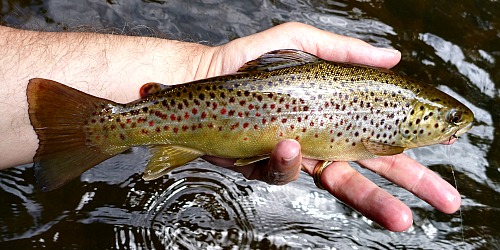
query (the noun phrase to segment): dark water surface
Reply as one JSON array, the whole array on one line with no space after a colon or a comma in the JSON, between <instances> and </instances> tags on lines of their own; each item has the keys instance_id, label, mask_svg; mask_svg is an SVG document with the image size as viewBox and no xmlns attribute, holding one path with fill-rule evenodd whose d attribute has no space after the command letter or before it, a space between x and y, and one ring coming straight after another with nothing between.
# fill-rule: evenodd
<instances>
[{"instance_id":1,"label":"dark water surface","mask_svg":"<svg viewBox=\"0 0 500 250\"><path fill-rule=\"evenodd\" d=\"M179 169L156 181L146 182L140 178L148 157L147 149L136 149L116 157L85 173L81 178L53 192L43 193L33 186L35 182L31 165L23 166L0 172L0 249L19 249L37 247L90 249L126 248L223 249L237 248L362 249L500 249L500 168L499 125L500 35L500 3L496 0L429 1L385 0L334 1L278 0L259 1L201 0L192 1L130 0L24 0L20 1L2 0L0 4L0 21L9 26L59 31L84 26L143 35L161 34L172 38L217 45L289 21L300 21L330 31L359 38L378 46L397 48L403 52L403 60L394 70L433 84L471 107L476 116L475 127L452 146L435 146L408 151L410 155L453 183L452 167L455 171L456 182L463 198L462 214L443 214L403 189L364 169L358 170L408 204L414 213L414 224L407 232L393 233L383 229L315 187L310 177L302 174L298 181L284 186L271 186L255 181L244 180L239 174L213 166L200 160Z\"/></svg>"}]
</instances>

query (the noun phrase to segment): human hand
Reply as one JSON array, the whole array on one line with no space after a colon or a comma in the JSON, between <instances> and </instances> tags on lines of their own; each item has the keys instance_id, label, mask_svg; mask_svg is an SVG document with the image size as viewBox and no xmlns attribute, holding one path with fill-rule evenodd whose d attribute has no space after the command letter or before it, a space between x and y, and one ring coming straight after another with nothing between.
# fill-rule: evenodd
<instances>
[{"instance_id":1,"label":"human hand","mask_svg":"<svg viewBox=\"0 0 500 250\"><path fill-rule=\"evenodd\" d=\"M399 62L401 55L398 51L387 49L376 48L360 40L334 34L301 23L286 23L256 34L235 40L225 45L212 48L212 53L205 54L209 57L202 60L210 62L205 77L235 72L242 65L246 62L254 59L266 52L279 49L299 49L316 55L327 60L368 65L385 68L391 68ZM376 185L351 167L347 162L334 162L323 171L320 182L328 192L382 226L392 231L404 231L412 225L412 214L408 206ZM413 193L439 210L446 213L453 213L459 208L461 201L459 193L448 183L430 170L403 154L392 156L381 157L357 162L362 166L371 170ZM318 161L309 159L302 159L299 143L293 140L284 140L277 145L271 155L270 160L239 167L234 167L234 159L225 159L208 156L204 158L217 165L227 167L244 174L247 178L260 180L273 184L285 184L298 178L301 168L311 175Z\"/></svg>"}]
</instances>

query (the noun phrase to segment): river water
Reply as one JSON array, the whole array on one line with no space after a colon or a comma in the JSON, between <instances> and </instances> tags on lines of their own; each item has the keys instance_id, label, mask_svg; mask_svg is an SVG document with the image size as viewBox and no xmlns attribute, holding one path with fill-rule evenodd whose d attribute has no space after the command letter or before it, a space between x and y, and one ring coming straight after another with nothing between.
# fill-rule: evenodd
<instances>
[{"instance_id":1,"label":"river water","mask_svg":"<svg viewBox=\"0 0 500 250\"><path fill-rule=\"evenodd\" d=\"M71 30L83 26L102 30L139 35L159 35L171 38L216 45L257 32L287 21L304 22L329 31L362 39L377 46L398 48L403 54L402 62L393 70L428 82L454 96L471 108L476 116L475 127L451 146L438 145L411 151L407 153L452 183L456 182L463 199L461 214L443 214L409 193L373 173L358 167L359 171L409 205L414 215L414 224L407 232L395 233L383 229L323 191L317 189L308 175L302 173L298 181L282 186L272 186L256 181L245 180L241 175L199 160L191 163L154 182L145 182L140 178L149 154L147 150L139 148L118 156L84 173L80 179L52 192L42 193L34 186L33 170L29 164L0 172L0 249L7 249L39 247L81 249L107 249L111 248L140 249L249 249L500 249L500 167L499 124L500 36L500 3L496 0L429 1L389 0L326 1L290 0L191 0L106 0L18 0L1 0L0 5L0 22L15 27L56 31Z\"/></svg>"}]
</instances>

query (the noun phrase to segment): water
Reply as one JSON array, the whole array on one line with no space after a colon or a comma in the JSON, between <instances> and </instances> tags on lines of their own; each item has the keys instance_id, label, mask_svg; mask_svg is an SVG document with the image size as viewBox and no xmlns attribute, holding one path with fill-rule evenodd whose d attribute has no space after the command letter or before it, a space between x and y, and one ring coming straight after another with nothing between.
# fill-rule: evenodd
<instances>
[{"instance_id":1,"label":"water","mask_svg":"<svg viewBox=\"0 0 500 250\"><path fill-rule=\"evenodd\" d=\"M315 187L310 177L302 174L298 181L282 186L271 186L255 181L244 180L238 173L209 165L200 159L156 181L144 182L140 177L148 158L148 150L139 148L116 157L85 173L80 179L52 192L42 193L36 188L31 166L22 166L0 172L0 249L36 247L93 249L116 248L192 249L207 248L219 249L242 248L279 249L295 248L300 249L500 249L500 153L498 127L500 123L499 90L500 68L496 62L500 59L500 4L495 0L433 1L383 0L333 1L279 0L258 1L198 0L194 1L128 0L83 0L79 1L57 0L19 1L1 0L0 5L0 19L4 24L17 27L55 31L70 30L83 26L105 31L132 33L138 35L162 35L170 38L216 45L289 21L301 21L329 31L362 39L377 46L397 48L403 52L403 58L396 71L431 83L467 104L476 114L475 127L450 148L440 145L409 151L411 156L453 183L452 167L455 171L456 182L463 198L461 219L458 213L447 215L437 211L408 192L366 170L357 169L410 206L414 216L414 224L407 232L393 233L383 229Z\"/></svg>"}]
</instances>

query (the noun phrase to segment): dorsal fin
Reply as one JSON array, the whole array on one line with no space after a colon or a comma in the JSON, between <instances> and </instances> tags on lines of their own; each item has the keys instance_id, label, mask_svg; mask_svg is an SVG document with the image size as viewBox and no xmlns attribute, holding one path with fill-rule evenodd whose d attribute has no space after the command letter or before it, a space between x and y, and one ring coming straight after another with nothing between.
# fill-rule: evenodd
<instances>
[{"instance_id":1,"label":"dorsal fin","mask_svg":"<svg viewBox=\"0 0 500 250\"><path fill-rule=\"evenodd\" d=\"M240 68L239 68L238 72L259 71L270 71L296 66L302 65L310 63L314 63L320 61L321 59L313 55L303 51L291 49L286 49L282 50L277 50L266 53L262 55L258 58L254 60L250 61L246 63Z\"/></svg>"}]
</instances>

